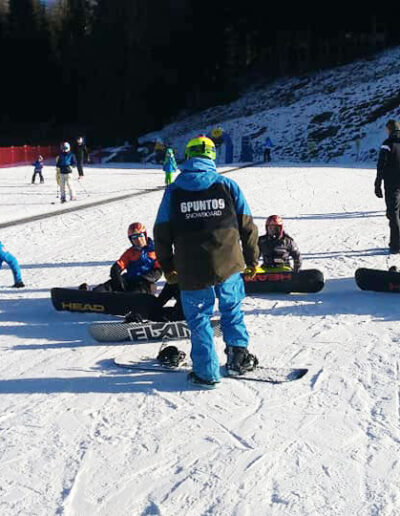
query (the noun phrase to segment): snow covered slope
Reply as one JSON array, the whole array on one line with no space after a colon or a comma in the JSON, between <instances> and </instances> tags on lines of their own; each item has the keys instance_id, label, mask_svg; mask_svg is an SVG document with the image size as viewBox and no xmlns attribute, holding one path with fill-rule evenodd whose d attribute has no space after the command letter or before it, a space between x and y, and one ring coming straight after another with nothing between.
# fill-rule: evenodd
<instances>
[{"instance_id":1,"label":"snow covered slope","mask_svg":"<svg viewBox=\"0 0 400 516\"><path fill-rule=\"evenodd\" d=\"M382 252L387 244L387 225L382 202L373 196L373 171L364 169L307 167L254 167L231 173L243 189L261 231L269 213L283 214L288 232L295 237L305 257L304 267L320 267L328 281L323 292L313 295L278 295L247 297L244 306L253 349L264 365L309 366L310 372L300 381L278 386L225 379L216 391L202 392L190 389L178 374L132 374L113 368L110 359L128 348L122 345L99 345L88 335L88 324L108 316L54 312L49 301L49 289L54 286L74 286L86 280L93 284L107 278L110 264L127 246L126 230L129 223L139 218L151 229L162 192L146 193L142 196L1 231L1 239L20 260L27 288L20 292L9 288L12 273L4 267L0 272L0 438L1 470L0 509L2 516L64 514L68 516L205 515L221 516L284 515L400 515L399 345L400 296L358 291L352 277L357 266L387 267L400 261ZM154 354L158 346L144 344L131 347L133 353ZM102 184L113 191L117 184L113 170L102 176ZM223 342L217 341L218 354L223 362ZM25 207L13 207L16 217L25 213ZM188 351L187 342L179 346Z\"/></svg>"},{"instance_id":2,"label":"snow covered slope","mask_svg":"<svg viewBox=\"0 0 400 516\"><path fill-rule=\"evenodd\" d=\"M369 164L376 160L376 151L385 137L384 126L387 118L399 118L400 95L398 86L400 81L400 46L379 54L372 58L317 73L312 73L293 78L282 78L264 86L250 89L234 103L211 108L197 114L180 119L156 132L146 135L142 139L146 141L160 137L182 150L187 139L202 131L208 132L217 125L221 125L231 136L234 142L235 159L239 159L241 137L245 135L253 136L253 146L263 143L268 134L276 146L273 151L274 160L296 162L309 161L339 163L353 163L356 159ZM359 136L361 140L359 156L356 141Z\"/></svg>"}]
</instances>

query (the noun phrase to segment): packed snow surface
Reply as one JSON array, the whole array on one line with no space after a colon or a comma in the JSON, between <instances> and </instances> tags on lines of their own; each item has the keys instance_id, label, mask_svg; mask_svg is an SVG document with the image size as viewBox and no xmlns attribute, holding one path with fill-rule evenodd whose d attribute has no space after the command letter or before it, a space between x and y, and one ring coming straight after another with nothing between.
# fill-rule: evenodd
<instances>
[{"instance_id":1,"label":"packed snow surface","mask_svg":"<svg viewBox=\"0 0 400 516\"><path fill-rule=\"evenodd\" d=\"M388 228L383 201L373 197L373 170L351 168L279 166L247 168L228 174L241 185L261 233L267 216L276 212L284 217L287 231L295 238L304 256L304 268L321 268L327 284L319 294L270 295L249 297L243 302L252 348L264 366L309 367L309 374L296 382L278 385L224 379L215 391L199 391L189 387L181 374L133 373L113 367L112 358L129 349L134 356L156 354L159 345L99 345L87 334L90 322L116 319L105 315L56 312L51 305L49 291L53 286L74 287L85 281L95 284L108 278L110 264L128 247L127 224L141 219L151 232L162 191L145 192L164 182L160 170L90 168L78 190L77 206L86 201L84 197L144 189L140 196L1 230L0 239L20 261L26 289L12 290L12 275L5 264L0 272L0 372L0 446L1 462L0 509L2 516L31 515L208 515L212 516L295 515L400 515L399 296L358 291L353 278L356 267L386 268L400 262L400 258L386 255ZM51 210L56 188L53 173L45 176L46 184L31 186L28 168L0 170L1 222ZM224 362L223 341L216 340L219 356ZM190 343L183 341L178 346L188 352Z\"/></svg>"}]
</instances>

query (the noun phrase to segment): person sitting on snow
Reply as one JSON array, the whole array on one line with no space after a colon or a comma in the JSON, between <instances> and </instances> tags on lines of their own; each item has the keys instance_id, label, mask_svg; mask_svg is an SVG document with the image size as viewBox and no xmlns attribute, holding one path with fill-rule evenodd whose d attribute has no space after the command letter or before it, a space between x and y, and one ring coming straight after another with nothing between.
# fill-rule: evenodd
<instances>
[{"instance_id":1,"label":"person sitting on snow","mask_svg":"<svg viewBox=\"0 0 400 516\"><path fill-rule=\"evenodd\" d=\"M7 263L11 269L14 277L14 283L13 288L22 288L26 285L22 282L21 273L20 267L18 262L14 255L7 251L0 240L0 269L1 269L3 261Z\"/></svg>"},{"instance_id":2,"label":"person sitting on snow","mask_svg":"<svg viewBox=\"0 0 400 516\"><path fill-rule=\"evenodd\" d=\"M131 223L128 229L128 237L132 245L123 254L112 266L110 272L111 279L104 283L93 288L93 291L102 292L125 292L151 294L155 293L155 283L161 276L161 271L156 256L152 239L147 236L147 232L145 226L139 222ZM78 287L82 290L90 290L86 282Z\"/></svg>"},{"instance_id":3,"label":"person sitting on snow","mask_svg":"<svg viewBox=\"0 0 400 516\"><path fill-rule=\"evenodd\" d=\"M278 215L271 215L266 220L265 226L266 228L266 235L260 236L258 244L260 249L260 256L263 261L262 267L283 270L292 270L297 273L300 269L302 264L301 254L295 241L288 234L284 232L283 223L283 219ZM293 267L291 266L290 259L293 259Z\"/></svg>"}]
</instances>

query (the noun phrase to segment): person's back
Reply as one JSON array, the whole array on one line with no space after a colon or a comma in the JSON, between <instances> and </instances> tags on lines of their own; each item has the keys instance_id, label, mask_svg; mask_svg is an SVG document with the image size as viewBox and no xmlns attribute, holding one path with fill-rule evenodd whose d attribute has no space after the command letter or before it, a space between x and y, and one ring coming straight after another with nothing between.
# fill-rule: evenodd
<instances>
[{"instance_id":1,"label":"person's back","mask_svg":"<svg viewBox=\"0 0 400 516\"><path fill-rule=\"evenodd\" d=\"M217 173L215 164L216 152L214 143L207 137L201 136L191 140L186 147L186 161L181 167L181 173L173 184L167 187L159 209L154 229L155 244L157 256L168 283L178 283L181 290L182 307L191 333L193 370L188 377L192 383L200 384L206 388L212 388L219 382L220 374L218 360L215 350L210 318L217 297L221 314L221 325L227 353L227 370L232 374L241 374L255 367L258 359L247 350L249 340L241 309L241 303L244 296L244 287L241 275L246 263L255 275L259 251L257 246L258 234L246 201L237 183L230 179Z\"/></svg>"}]
</instances>

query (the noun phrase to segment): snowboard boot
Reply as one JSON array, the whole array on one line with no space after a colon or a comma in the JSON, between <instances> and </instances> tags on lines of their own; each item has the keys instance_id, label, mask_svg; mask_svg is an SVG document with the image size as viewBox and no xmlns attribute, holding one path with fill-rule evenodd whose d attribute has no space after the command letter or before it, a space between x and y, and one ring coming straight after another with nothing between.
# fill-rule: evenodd
<instances>
[{"instance_id":1,"label":"snowboard boot","mask_svg":"<svg viewBox=\"0 0 400 516\"><path fill-rule=\"evenodd\" d=\"M233 376L238 375L242 375L249 371L255 369L258 364L258 358L253 354L249 353L247 348L235 346L228 346L225 350L227 357L226 370L228 375Z\"/></svg>"},{"instance_id":2,"label":"snowboard boot","mask_svg":"<svg viewBox=\"0 0 400 516\"><path fill-rule=\"evenodd\" d=\"M185 360L186 354L182 351L178 350L176 346L169 345L165 346L163 345L160 350L158 354L157 359L164 367L171 368L176 368L183 364Z\"/></svg>"},{"instance_id":3,"label":"snowboard boot","mask_svg":"<svg viewBox=\"0 0 400 516\"><path fill-rule=\"evenodd\" d=\"M198 376L192 371L187 375L187 379L190 384L210 390L215 389L218 384L221 380L207 380L203 379Z\"/></svg>"},{"instance_id":4,"label":"snowboard boot","mask_svg":"<svg viewBox=\"0 0 400 516\"><path fill-rule=\"evenodd\" d=\"M397 266L392 266L387 270L390 272L398 272L398 270Z\"/></svg>"},{"instance_id":5,"label":"snowboard boot","mask_svg":"<svg viewBox=\"0 0 400 516\"><path fill-rule=\"evenodd\" d=\"M81 290L85 291L89 291L90 289L89 285L86 283L81 283L83 284L79 285L78 289Z\"/></svg>"},{"instance_id":6,"label":"snowboard boot","mask_svg":"<svg viewBox=\"0 0 400 516\"><path fill-rule=\"evenodd\" d=\"M65 198L61 198L61 203L65 203L66 201L66 199Z\"/></svg>"}]
</instances>

